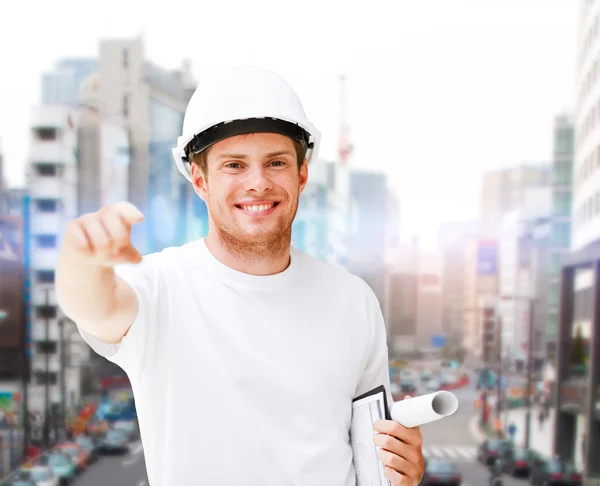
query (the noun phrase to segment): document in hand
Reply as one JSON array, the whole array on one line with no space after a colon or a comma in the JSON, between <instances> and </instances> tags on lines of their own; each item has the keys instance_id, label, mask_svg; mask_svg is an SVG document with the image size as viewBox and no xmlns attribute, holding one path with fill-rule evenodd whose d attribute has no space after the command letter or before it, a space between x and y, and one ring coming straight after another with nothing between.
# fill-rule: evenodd
<instances>
[{"instance_id":1,"label":"document in hand","mask_svg":"<svg viewBox=\"0 0 600 486\"><path fill-rule=\"evenodd\" d=\"M384 476L384 465L377 457L377 448L373 441L375 432L373 426L376 421L380 419L391 420L388 406L385 386L382 385L354 399L352 403L352 415L350 435L357 486L392 486L391 482Z\"/></svg>"}]
</instances>

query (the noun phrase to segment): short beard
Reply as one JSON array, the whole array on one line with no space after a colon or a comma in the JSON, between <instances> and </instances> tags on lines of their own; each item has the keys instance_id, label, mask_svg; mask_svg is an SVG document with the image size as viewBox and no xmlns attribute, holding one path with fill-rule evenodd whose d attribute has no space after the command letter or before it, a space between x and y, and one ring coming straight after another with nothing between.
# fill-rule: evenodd
<instances>
[{"instance_id":1,"label":"short beard","mask_svg":"<svg viewBox=\"0 0 600 486\"><path fill-rule=\"evenodd\" d=\"M254 263L260 261L266 261L279 256L289 251L291 240L291 225L281 233L272 235L268 238L263 240L253 239L241 239L230 233L225 228L215 225L215 229L220 242L226 250L240 259L245 261Z\"/></svg>"},{"instance_id":2,"label":"short beard","mask_svg":"<svg viewBox=\"0 0 600 486\"><path fill-rule=\"evenodd\" d=\"M242 230L236 227L232 228L212 219L211 224L220 242L225 249L239 259L250 263L263 262L274 260L289 252L291 243L292 225L296 215L298 207L298 201L296 201L293 210L288 217L281 221L273 232L263 237L255 237L244 234Z\"/></svg>"}]
</instances>

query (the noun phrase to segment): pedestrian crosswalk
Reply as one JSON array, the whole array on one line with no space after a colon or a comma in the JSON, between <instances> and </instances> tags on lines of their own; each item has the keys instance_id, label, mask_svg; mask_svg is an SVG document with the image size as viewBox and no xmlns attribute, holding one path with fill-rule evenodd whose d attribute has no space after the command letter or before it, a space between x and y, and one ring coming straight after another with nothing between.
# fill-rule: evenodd
<instances>
[{"instance_id":1,"label":"pedestrian crosswalk","mask_svg":"<svg viewBox=\"0 0 600 486\"><path fill-rule=\"evenodd\" d=\"M444 459L460 461L471 460L476 460L477 450L475 446L445 445L424 445L422 448L423 454L425 458L434 459Z\"/></svg>"}]
</instances>

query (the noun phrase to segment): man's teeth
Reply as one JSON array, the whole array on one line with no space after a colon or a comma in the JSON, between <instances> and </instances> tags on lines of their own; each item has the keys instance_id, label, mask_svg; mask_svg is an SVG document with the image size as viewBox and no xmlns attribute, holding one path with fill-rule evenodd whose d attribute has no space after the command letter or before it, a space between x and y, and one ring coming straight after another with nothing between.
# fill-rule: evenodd
<instances>
[{"instance_id":1,"label":"man's teeth","mask_svg":"<svg viewBox=\"0 0 600 486\"><path fill-rule=\"evenodd\" d=\"M246 211L252 211L256 212L263 211L269 209L273 206L273 203L269 204L251 205L246 205L242 206L242 209Z\"/></svg>"}]
</instances>

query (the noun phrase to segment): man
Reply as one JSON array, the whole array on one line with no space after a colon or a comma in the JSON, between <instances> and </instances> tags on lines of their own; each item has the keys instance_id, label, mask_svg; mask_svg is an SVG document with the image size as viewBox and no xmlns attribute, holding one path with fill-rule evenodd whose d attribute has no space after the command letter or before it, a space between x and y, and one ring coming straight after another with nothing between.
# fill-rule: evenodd
<instances>
[{"instance_id":1,"label":"man","mask_svg":"<svg viewBox=\"0 0 600 486\"><path fill-rule=\"evenodd\" d=\"M142 257L130 242L130 228L144 217L132 204L119 203L82 216L68 225L57 269L57 291L62 310L76 322L82 335L95 351L122 367L130 378L136 402L150 486L243 484L253 486L280 485L348 486L356 483L349 437L352 398L383 384L389 389L388 362L384 321L375 295L362 280L337 267L319 261L291 247L291 228L308 175L308 163L317 153L320 134L307 119L295 91L275 73L252 67L223 69L199 86L188 104L182 134L174 151L176 165L209 207L209 230L207 238ZM424 472L419 429L406 429L394 421L378 421L374 440L387 477L394 485L417 486Z\"/></svg>"}]
</instances>

